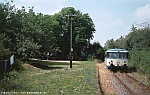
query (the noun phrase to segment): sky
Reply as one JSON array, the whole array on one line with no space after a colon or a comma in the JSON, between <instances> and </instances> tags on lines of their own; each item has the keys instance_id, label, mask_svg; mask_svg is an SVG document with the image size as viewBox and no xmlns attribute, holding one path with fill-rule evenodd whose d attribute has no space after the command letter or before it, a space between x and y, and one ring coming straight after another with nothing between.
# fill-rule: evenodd
<instances>
[{"instance_id":1,"label":"sky","mask_svg":"<svg viewBox=\"0 0 150 95\"><path fill-rule=\"evenodd\" d=\"M107 40L114 38L113 39L115 40L123 36L127 35L130 31L131 26L136 24L140 24L148 20L150 21L150 0L13 0L14 3L17 8L21 9L22 6L26 6L24 7L26 8L34 6L34 11L38 13L40 13L52 15L61 11L62 8L67 7L73 7L77 10L79 10L83 13L88 13L94 22L96 31L95 31L93 40L90 42L99 42L103 47ZM11 0L0 0L0 2L9 1Z\"/></svg>"}]
</instances>

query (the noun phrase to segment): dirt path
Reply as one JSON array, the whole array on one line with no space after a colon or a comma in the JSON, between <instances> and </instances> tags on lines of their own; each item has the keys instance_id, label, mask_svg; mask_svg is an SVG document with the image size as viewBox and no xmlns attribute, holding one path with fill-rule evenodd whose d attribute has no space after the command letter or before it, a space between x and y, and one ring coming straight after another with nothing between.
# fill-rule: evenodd
<instances>
[{"instance_id":1,"label":"dirt path","mask_svg":"<svg viewBox=\"0 0 150 95\"><path fill-rule=\"evenodd\" d=\"M98 63L100 77L101 87L104 93L107 95L113 94L114 95L114 94L117 95L117 91L113 88L115 88L114 83L112 79L112 77L110 71L106 69L104 63L100 63L99 65Z\"/></svg>"}]
</instances>

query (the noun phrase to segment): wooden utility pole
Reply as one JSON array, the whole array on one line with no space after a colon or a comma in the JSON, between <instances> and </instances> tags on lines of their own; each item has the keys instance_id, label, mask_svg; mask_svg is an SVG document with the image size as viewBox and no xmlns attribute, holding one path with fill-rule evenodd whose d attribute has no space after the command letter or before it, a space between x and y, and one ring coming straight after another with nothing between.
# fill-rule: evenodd
<instances>
[{"instance_id":1,"label":"wooden utility pole","mask_svg":"<svg viewBox=\"0 0 150 95\"><path fill-rule=\"evenodd\" d=\"M73 17L77 16L75 15L70 14L65 16L69 17L68 18L70 23L70 55L69 53L70 57L69 55L70 63L70 68L72 68L72 54L73 50L72 43L72 25Z\"/></svg>"}]
</instances>

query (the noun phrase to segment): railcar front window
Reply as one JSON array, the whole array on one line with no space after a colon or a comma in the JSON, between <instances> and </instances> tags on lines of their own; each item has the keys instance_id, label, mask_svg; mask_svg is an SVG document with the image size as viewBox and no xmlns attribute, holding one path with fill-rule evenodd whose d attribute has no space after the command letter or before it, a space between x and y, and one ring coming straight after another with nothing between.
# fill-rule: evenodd
<instances>
[{"instance_id":1,"label":"railcar front window","mask_svg":"<svg viewBox=\"0 0 150 95\"><path fill-rule=\"evenodd\" d=\"M119 58L128 58L128 53L119 53Z\"/></svg>"},{"instance_id":2,"label":"railcar front window","mask_svg":"<svg viewBox=\"0 0 150 95\"><path fill-rule=\"evenodd\" d=\"M118 53L114 52L111 52L107 53L107 58L111 58L115 59L118 58Z\"/></svg>"}]
</instances>

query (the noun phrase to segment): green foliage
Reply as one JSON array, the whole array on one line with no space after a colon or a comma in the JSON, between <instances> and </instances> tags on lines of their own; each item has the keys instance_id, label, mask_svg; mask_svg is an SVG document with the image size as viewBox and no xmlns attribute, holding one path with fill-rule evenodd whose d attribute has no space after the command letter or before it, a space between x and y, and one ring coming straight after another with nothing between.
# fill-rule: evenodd
<instances>
[{"instance_id":1,"label":"green foliage","mask_svg":"<svg viewBox=\"0 0 150 95\"><path fill-rule=\"evenodd\" d=\"M150 51L145 50L141 50L133 49L132 51L131 49L130 55L131 59L130 60L130 64L128 65L135 67L139 70L139 72L147 74L150 74L150 61L149 57L150 55Z\"/></svg>"},{"instance_id":2,"label":"green foliage","mask_svg":"<svg viewBox=\"0 0 150 95\"><path fill-rule=\"evenodd\" d=\"M149 50L150 52L150 28L146 27L141 29L137 29L134 27L132 27L132 31L134 32L131 32L128 36L127 40L128 44L127 44L129 51L130 49L131 55L130 53L131 57L130 62L131 65L136 67L139 71L143 73L150 74L150 60L149 58L150 54Z\"/></svg>"},{"instance_id":3,"label":"green foliage","mask_svg":"<svg viewBox=\"0 0 150 95\"><path fill-rule=\"evenodd\" d=\"M24 69L22 66L22 64L23 62L18 59L16 59L15 58L14 63L11 68L11 71L20 71Z\"/></svg>"},{"instance_id":4,"label":"green foliage","mask_svg":"<svg viewBox=\"0 0 150 95\"><path fill-rule=\"evenodd\" d=\"M30 59L28 58L34 56L34 55L38 50L40 47L40 46L36 44L38 43L34 43L33 40L29 39L25 38L27 39L23 39L25 40L19 42L18 44L19 45L15 47L19 48L17 50L17 54L23 59Z\"/></svg>"},{"instance_id":5,"label":"green foliage","mask_svg":"<svg viewBox=\"0 0 150 95\"><path fill-rule=\"evenodd\" d=\"M45 15L41 13L36 13L34 12L34 8L32 7L27 10L26 9L23 5L21 9L16 9L12 2L8 2L4 4L0 4L0 24L1 26L0 31L1 43L0 41L1 56L6 55L8 55L8 52L13 53L11 52L15 53L16 58L21 59L27 59L32 56L34 57L36 56L40 56L40 54L45 54L48 52L56 53L57 57L62 58L66 58L69 53L70 43L70 24L69 20L71 20L65 16L71 14L77 15L75 16L73 20L73 45L74 51L76 54L76 56L80 56L79 52L84 51L87 47L89 41L93 38L93 34L95 30L95 27L93 22L88 13L84 14L78 10L76 10L72 7L63 8L60 12L53 15Z\"/></svg>"},{"instance_id":6,"label":"green foliage","mask_svg":"<svg viewBox=\"0 0 150 95\"><path fill-rule=\"evenodd\" d=\"M148 28L144 28L146 29L137 29L129 34L127 39L128 45L128 47L131 47L127 49L130 49L135 48L140 50L145 49L149 49L150 45L150 29Z\"/></svg>"},{"instance_id":7,"label":"green foliage","mask_svg":"<svg viewBox=\"0 0 150 95\"><path fill-rule=\"evenodd\" d=\"M104 50L102 46L101 46L99 42L94 42L94 43L89 45L89 48L87 48L88 53L87 51L88 56L88 60L92 60L92 61L96 58L97 59L104 60Z\"/></svg>"},{"instance_id":8,"label":"green foliage","mask_svg":"<svg viewBox=\"0 0 150 95\"><path fill-rule=\"evenodd\" d=\"M10 50L5 47L7 45L5 44L9 42L6 42L9 40L4 36L6 35L0 34L0 57L2 57L6 58L4 57L8 58L6 57L10 54Z\"/></svg>"},{"instance_id":9,"label":"green foliage","mask_svg":"<svg viewBox=\"0 0 150 95\"><path fill-rule=\"evenodd\" d=\"M52 17L54 21L53 26L53 31L55 34L55 39L56 37L55 44L55 48L58 47L59 47L59 49L62 53L63 56L67 56L69 54L70 42L70 18L67 17L67 15L77 15L73 17L73 22L72 20L73 28L72 26L73 34L72 32L73 37L72 40L74 51L76 54L76 56L81 56L80 53L82 51L86 52L85 49L86 49L88 45L87 43L93 38L93 34L95 30L95 28L94 24L92 20L88 14L84 14L78 10L76 10L72 7L66 7L68 8L64 8L58 13L57 13Z\"/></svg>"},{"instance_id":10,"label":"green foliage","mask_svg":"<svg viewBox=\"0 0 150 95\"><path fill-rule=\"evenodd\" d=\"M96 57L95 54L91 55L93 54L89 54L88 57L87 61L88 60L89 61L93 61L95 58Z\"/></svg>"},{"instance_id":11,"label":"green foliage","mask_svg":"<svg viewBox=\"0 0 150 95\"><path fill-rule=\"evenodd\" d=\"M150 22L148 21L144 23L147 23L145 24L142 23L140 26L144 27L142 28L141 28L133 26L131 27L131 31L128 35L124 37L120 37L120 38L114 41L113 39L108 40L105 45L105 48L115 48L113 47L118 48L123 48L129 50L130 56L130 58L129 65L137 68L138 71L142 73L149 74L150 74L150 58L149 60L150 52L150 30L149 26L150 24L149 24ZM147 75L149 76L150 76L150 75Z\"/></svg>"},{"instance_id":12,"label":"green foliage","mask_svg":"<svg viewBox=\"0 0 150 95\"><path fill-rule=\"evenodd\" d=\"M105 47L104 47L107 51L107 49L116 48L114 41L114 39L109 39L111 40L107 40L105 44Z\"/></svg>"}]
</instances>

